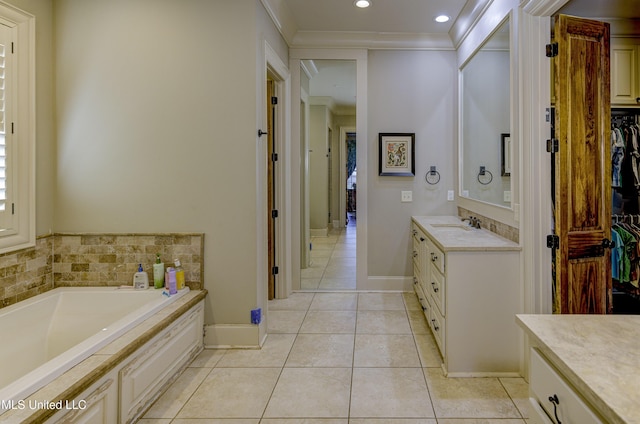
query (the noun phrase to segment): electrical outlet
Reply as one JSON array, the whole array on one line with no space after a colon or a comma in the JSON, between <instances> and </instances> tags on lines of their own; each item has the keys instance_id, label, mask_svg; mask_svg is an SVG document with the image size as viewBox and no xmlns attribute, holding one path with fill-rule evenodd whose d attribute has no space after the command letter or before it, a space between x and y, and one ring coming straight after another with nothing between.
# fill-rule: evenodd
<instances>
[{"instance_id":1,"label":"electrical outlet","mask_svg":"<svg viewBox=\"0 0 640 424\"><path fill-rule=\"evenodd\" d=\"M412 191L402 191L401 194L401 202L412 202Z\"/></svg>"},{"instance_id":2,"label":"electrical outlet","mask_svg":"<svg viewBox=\"0 0 640 424\"><path fill-rule=\"evenodd\" d=\"M469 191L467 190L463 190L462 195L462 196L467 197L469 197Z\"/></svg>"},{"instance_id":3,"label":"electrical outlet","mask_svg":"<svg viewBox=\"0 0 640 424\"><path fill-rule=\"evenodd\" d=\"M447 193L447 200L449 201L453 201L454 199L454 191L452 190L448 190Z\"/></svg>"},{"instance_id":4,"label":"electrical outlet","mask_svg":"<svg viewBox=\"0 0 640 424\"><path fill-rule=\"evenodd\" d=\"M503 198L504 202L510 202L511 200L511 191L504 191L503 194Z\"/></svg>"}]
</instances>

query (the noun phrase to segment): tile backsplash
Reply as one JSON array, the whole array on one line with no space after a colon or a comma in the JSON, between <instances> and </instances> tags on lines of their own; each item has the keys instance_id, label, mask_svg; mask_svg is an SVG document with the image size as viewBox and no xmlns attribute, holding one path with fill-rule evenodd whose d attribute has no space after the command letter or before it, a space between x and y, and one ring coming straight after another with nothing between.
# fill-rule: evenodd
<instances>
[{"instance_id":1,"label":"tile backsplash","mask_svg":"<svg viewBox=\"0 0 640 424\"><path fill-rule=\"evenodd\" d=\"M519 229L470 211L462 207L458 207L458 216L464 219L470 216L474 216L480 219L482 227L503 237L516 243L519 243Z\"/></svg>"},{"instance_id":2,"label":"tile backsplash","mask_svg":"<svg viewBox=\"0 0 640 424\"><path fill-rule=\"evenodd\" d=\"M196 233L160 234L55 234L37 238L35 247L0 255L0 307L7 306L57 287L68 286L109 286L130 285L140 262L148 273L151 285L153 281L152 265L158 252L166 267L173 265L174 259L179 259L185 271L185 279L188 286L194 289L202 289L204 241L204 234Z\"/></svg>"}]
</instances>

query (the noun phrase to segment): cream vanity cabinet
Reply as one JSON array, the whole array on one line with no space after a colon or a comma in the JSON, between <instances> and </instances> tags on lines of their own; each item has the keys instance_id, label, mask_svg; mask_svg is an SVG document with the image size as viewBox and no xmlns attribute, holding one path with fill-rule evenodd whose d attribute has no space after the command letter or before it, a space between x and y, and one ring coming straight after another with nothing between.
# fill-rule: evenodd
<instances>
[{"instance_id":1,"label":"cream vanity cabinet","mask_svg":"<svg viewBox=\"0 0 640 424\"><path fill-rule=\"evenodd\" d=\"M483 229L473 229L453 216L438 217L412 217L414 280L414 289L423 307L424 313L443 358L443 368L447 376L519 376L521 338L514 320L515 314L522 310L519 279L519 245Z\"/></svg>"},{"instance_id":2,"label":"cream vanity cabinet","mask_svg":"<svg viewBox=\"0 0 640 424\"><path fill-rule=\"evenodd\" d=\"M629 106L633 105L640 106L640 42L636 39L612 39L610 49L611 85L611 101L612 105Z\"/></svg>"},{"instance_id":3,"label":"cream vanity cabinet","mask_svg":"<svg viewBox=\"0 0 640 424\"><path fill-rule=\"evenodd\" d=\"M638 358L638 339L640 335L640 315L626 315L532 314L528 315L517 315L516 322L523 329L530 347L528 351L528 365L530 409L529 422L537 424L575 423L584 424L610 424L639 423L640 405L637 398L638 376L640 372L640 362Z\"/></svg>"}]
</instances>

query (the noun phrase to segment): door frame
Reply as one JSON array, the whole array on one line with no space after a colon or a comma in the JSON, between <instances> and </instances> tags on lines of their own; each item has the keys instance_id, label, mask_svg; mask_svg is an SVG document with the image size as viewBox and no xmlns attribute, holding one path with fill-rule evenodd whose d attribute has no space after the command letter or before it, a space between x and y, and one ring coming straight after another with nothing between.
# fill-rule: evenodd
<instances>
[{"instance_id":1,"label":"door frame","mask_svg":"<svg viewBox=\"0 0 640 424\"><path fill-rule=\"evenodd\" d=\"M339 221L340 228L345 228L347 224L346 219L346 211L347 207L346 202L346 180L348 177L346 174L346 164L347 160L346 149L346 143L347 133L356 133L356 127L341 127L340 132L340 203L339 208L340 212Z\"/></svg>"},{"instance_id":2,"label":"door frame","mask_svg":"<svg viewBox=\"0 0 640 424\"><path fill-rule=\"evenodd\" d=\"M361 140L367 140L367 65L368 53L366 49L356 49L292 48L289 52L289 69L291 77L291 134L300 134L300 99L301 91L300 82L301 61L305 59L325 59L356 60L356 88L357 97L356 102L356 132ZM356 270L356 290L365 290L369 288L367 262L367 165L359 171L359 189L357 193L358 214L356 243L357 247ZM292 195L291 200L293 229L291 246L300 246L300 174L300 167L292 167ZM357 152L357 163L367 164L367 143L363 143ZM298 265L292 279L294 290L300 290L300 269ZM292 157L300 157L300 143L291 143L291 150ZM292 249L292 264L300 264L300 250Z\"/></svg>"},{"instance_id":3,"label":"door frame","mask_svg":"<svg viewBox=\"0 0 640 424\"><path fill-rule=\"evenodd\" d=\"M278 165L275 172L275 188L276 192L274 208L278 210L278 224L275 231L276 243L276 258L279 271L275 286L276 298L287 298L291 290L292 263L291 258L292 247L291 243L292 221L288 218L292 216L291 205L291 172L292 164L290 144L290 121L291 117L290 96L291 79L289 70L272 47L265 41L264 46L265 51L264 94L262 105L266 105L267 101L266 86L267 74L274 82L274 94L278 99L276 114L275 149L278 154ZM269 213L265 191L263 218L267 219ZM268 252L265 248L264 261L268 264ZM268 287L265 285L264 302L268 295ZM265 115L263 119L264 123L271 118Z\"/></svg>"}]
</instances>

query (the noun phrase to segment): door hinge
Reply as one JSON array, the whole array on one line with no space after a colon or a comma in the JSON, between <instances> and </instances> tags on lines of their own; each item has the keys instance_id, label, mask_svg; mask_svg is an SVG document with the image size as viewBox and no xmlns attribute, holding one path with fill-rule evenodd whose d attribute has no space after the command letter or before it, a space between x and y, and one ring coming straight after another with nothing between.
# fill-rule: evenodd
<instances>
[{"instance_id":1,"label":"door hinge","mask_svg":"<svg viewBox=\"0 0 640 424\"><path fill-rule=\"evenodd\" d=\"M278 216L278 210L272 210L271 213L271 217L273 218L277 218Z\"/></svg>"},{"instance_id":2,"label":"door hinge","mask_svg":"<svg viewBox=\"0 0 640 424\"><path fill-rule=\"evenodd\" d=\"M559 150L559 144L557 139L548 139L546 142L546 151L550 153L557 153Z\"/></svg>"},{"instance_id":3,"label":"door hinge","mask_svg":"<svg viewBox=\"0 0 640 424\"><path fill-rule=\"evenodd\" d=\"M546 57L556 57L558 54L558 44L559 43L555 42L546 45Z\"/></svg>"},{"instance_id":4,"label":"door hinge","mask_svg":"<svg viewBox=\"0 0 640 424\"><path fill-rule=\"evenodd\" d=\"M274 162L278 161L278 154L276 153L272 153L271 157L271 161Z\"/></svg>"},{"instance_id":5,"label":"door hinge","mask_svg":"<svg viewBox=\"0 0 640 424\"><path fill-rule=\"evenodd\" d=\"M273 268L272 266L272 275L277 275L279 271L279 270L278 266L274 266Z\"/></svg>"},{"instance_id":6,"label":"door hinge","mask_svg":"<svg viewBox=\"0 0 640 424\"><path fill-rule=\"evenodd\" d=\"M11 42L11 52L13 55L14 51L14 42Z\"/></svg>"},{"instance_id":7,"label":"door hinge","mask_svg":"<svg viewBox=\"0 0 640 424\"><path fill-rule=\"evenodd\" d=\"M278 104L278 98L274 96L275 97L271 97L271 104L274 105Z\"/></svg>"},{"instance_id":8,"label":"door hinge","mask_svg":"<svg viewBox=\"0 0 640 424\"><path fill-rule=\"evenodd\" d=\"M11 210L12 208L12 215L16 214L15 213L15 203L12 203Z\"/></svg>"},{"instance_id":9,"label":"door hinge","mask_svg":"<svg viewBox=\"0 0 640 424\"><path fill-rule=\"evenodd\" d=\"M12 122L11 125L11 134L14 134L14 122Z\"/></svg>"},{"instance_id":10,"label":"door hinge","mask_svg":"<svg viewBox=\"0 0 640 424\"><path fill-rule=\"evenodd\" d=\"M559 249L559 236L557 235L553 234L551 235L547 235L546 244L547 244L547 248L554 249Z\"/></svg>"}]
</instances>

